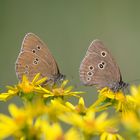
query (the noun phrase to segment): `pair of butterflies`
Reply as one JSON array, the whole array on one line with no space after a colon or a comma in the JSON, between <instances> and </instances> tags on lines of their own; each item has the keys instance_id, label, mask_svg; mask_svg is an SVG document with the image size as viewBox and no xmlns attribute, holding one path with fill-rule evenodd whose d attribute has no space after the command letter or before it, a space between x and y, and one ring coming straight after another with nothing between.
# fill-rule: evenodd
<instances>
[{"instance_id":1,"label":"pair of butterflies","mask_svg":"<svg viewBox=\"0 0 140 140\"><path fill-rule=\"evenodd\" d=\"M80 79L83 84L91 86L94 85L98 88L96 89L101 89L105 87L108 87L115 92L116 92L123 88L127 86L127 84L122 81L122 77L118 66L111 54L100 40L94 40L90 45L83 60L82 60L79 71ZM51 80L54 84L56 81L63 80L65 76L61 74L59 70L58 66L54 58L46 45L39 37L32 33L27 33L29 34L26 34L23 40L20 52L16 62L16 73L18 77L19 80L21 80L23 75L26 75L30 81L31 81L36 74L39 73L41 74L41 77L48 77L50 82Z\"/></svg>"}]
</instances>

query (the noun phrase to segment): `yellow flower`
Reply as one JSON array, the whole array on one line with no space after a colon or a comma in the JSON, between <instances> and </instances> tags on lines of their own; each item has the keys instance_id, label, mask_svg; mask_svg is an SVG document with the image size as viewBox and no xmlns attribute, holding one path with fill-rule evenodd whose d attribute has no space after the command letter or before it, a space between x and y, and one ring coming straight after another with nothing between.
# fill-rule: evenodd
<instances>
[{"instance_id":1,"label":"yellow flower","mask_svg":"<svg viewBox=\"0 0 140 140\"><path fill-rule=\"evenodd\" d=\"M98 92L100 92L100 96L103 96L109 99L113 100L124 101L125 100L125 96L123 92L121 90L117 92L114 93L113 91L106 87L104 88L103 89Z\"/></svg>"},{"instance_id":2,"label":"yellow flower","mask_svg":"<svg viewBox=\"0 0 140 140\"><path fill-rule=\"evenodd\" d=\"M84 138L77 129L73 128L70 129L65 133L64 140L84 140Z\"/></svg>"},{"instance_id":3,"label":"yellow flower","mask_svg":"<svg viewBox=\"0 0 140 140\"><path fill-rule=\"evenodd\" d=\"M24 110L20 109L18 109L15 105L11 104L9 107L9 112L10 110L11 117L5 116L7 115L0 114L0 139L3 139L10 136L14 136L18 138L21 138L19 137L23 136L23 132L20 130L24 130L22 129L26 128L27 123L28 124L31 124L32 123L30 118L28 116Z\"/></svg>"},{"instance_id":4,"label":"yellow flower","mask_svg":"<svg viewBox=\"0 0 140 140\"><path fill-rule=\"evenodd\" d=\"M71 96L78 97L79 99L80 96L76 94L84 93L82 92L72 91L73 88L70 86L66 88L66 86L68 82L68 80L64 80L66 81L63 81L61 85L60 84L60 88L58 85L54 85L51 89L39 86L40 87L35 87L35 91L41 93L42 93L44 98L53 97L58 97Z\"/></svg>"},{"instance_id":5,"label":"yellow flower","mask_svg":"<svg viewBox=\"0 0 140 140\"><path fill-rule=\"evenodd\" d=\"M33 92L35 87L40 85L46 81L48 79L46 77L42 78L43 79L38 80L40 76L40 74L38 73L31 82L30 82L26 76L24 75L21 83L18 84L19 89L24 93L29 93Z\"/></svg>"},{"instance_id":6,"label":"yellow flower","mask_svg":"<svg viewBox=\"0 0 140 140\"><path fill-rule=\"evenodd\" d=\"M40 100L38 100L33 102L28 102L24 107L20 108L12 104L9 105L9 111L11 116L7 116L3 114L0 114L0 139L2 139L6 138L10 136L16 137L18 139L33 139L41 137L43 135L40 130L40 127L37 127L35 122L37 121L36 119L42 118L46 121L49 120L50 122L53 121L53 118L56 117L55 115L58 115L59 111L60 113L61 111L60 105L57 104L58 108L57 109L58 113L53 115L51 116L51 111L55 111L53 110L54 106L52 104L50 109L50 106L45 104ZM48 118L48 117L50 117L50 121ZM56 113L56 109L55 112Z\"/></svg>"},{"instance_id":7,"label":"yellow flower","mask_svg":"<svg viewBox=\"0 0 140 140\"><path fill-rule=\"evenodd\" d=\"M51 124L44 120L40 119L38 119L36 123L36 127L40 128L40 129L42 133L42 137L43 135L44 140L82 140L82 138L79 134L77 130L73 128L69 129L68 131L64 133L59 123L53 123Z\"/></svg>"},{"instance_id":8,"label":"yellow flower","mask_svg":"<svg viewBox=\"0 0 140 140\"><path fill-rule=\"evenodd\" d=\"M50 123L45 120L41 119L37 119L36 123L35 124L36 127L39 128L40 128L40 130L43 135L42 134L43 138L43 139L48 140L46 139L50 140L65 139L63 137L63 133L61 128L59 124L59 123L48 124Z\"/></svg>"},{"instance_id":9,"label":"yellow flower","mask_svg":"<svg viewBox=\"0 0 140 140\"><path fill-rule=\"evenodd\" d=\"M89 134L100 133L104 131L116 123L115 120L111 119L107 119L107 113L105 113L105 112L101 114L96 117L94 112L90 111L88 111L86 115L83 117L84 121L84 127L85 131L89 133Z\"/></svg>"},{"instance_id":10,"label":"yellow flower","mask_svg":"<svg viewBox=\"0 0 140 140\"><path fill-rule=\"evenodd\" d=\"M19 90L20 88L22 92L25 93L31 93L33 91L34 87L32 83L30 82L26 76L23 76L22 82L18 84Z\"/></svg>"},{"instance_id":11,"label":"yellow flower","mask_svg":"<svg viewBox=\"0 0 140 140\"><path fill-rule=\"evenodd\" d=\"M131 88L130 92L131 90L131 95L133 96L129 96L129 99L131 99L131 101L135 103L135 106L139 108L140 106L140 86L136 87L137 86L131 86L130 90Z\"/></svg>"},{"instance_id":12,"label":"yellow flower","mask_svg":"<svg viewBox=\"0 0 140 140\"><path fill-rule=\"evenodd\" d=\"M71 113L67 113L60 115L59 119L78 128L83 132L87 134L88 135L90 135L99 134L103 132L109 127L110 127L116 123L117 122L113 119L107 119L107 113L105 113L105 112L101 114L97 117L95 117L95 112L91 111L93 110L87 110L89 111L85 113L87 114L83 116L82 115L70 112Z\"/></svg>"},{"instance_id":13,"label":"yellow flower","mask_svg":"<svg viewBox=\"0 0 140 140\"><path fill-rule=\"evenodd\" d=\"M112 131L104 132L102 133L100 137L100 140L124 140L124 138L118 134L116 130L112 129L110 130Z\"/></svg>"},{"instance_id":14,"label":"yellow flower","mask_svg":"<svg viewBox=\"0 0 140 140\"><path fill-rule=\"evenodd\" d=\"M82 93L84 92L72 91L73 87L72 86L66 87L68 80L63 81L61 85L60 86L55 84L56 85L51 86L47 85L48 86L41 86L47 79L46 77L39 79L40 74L37 74L31 82L28 79L24 74L22 81L17 85L13 87L8 86L8 91L0 94L0 100L5 101L11 97L18 95L19 96L26 100L31 101L35 95L42 97L45 99L49 97L62 97L66 96L68 97L72 96L80 98L79 97L81 96L77 95ZM34 94L37 93L39 94Z\"/></svg>"},{"instance_id":15,"label":"yellow flower","mask_svg":"<svg viewBox=\"0 0 140 140\"><path fill-rule=\"evenodd\" d=\"M16 87L7 86L8 90L7 92L3 93L0 94L0 101L6 101L12 97L17 95L19 91L19 89L15 86Z\"/></svg>"},{"instance_id":16,"label":"yellow flower","mask_svg":"<svg viewBox=\"0 0 140 140\"><path fill-rule=\"evenodd\" d=\"M47 120L48 107L43 103L39 101L38 102L34 102L34 104L26 104L23 108L19 108L16 106L12 104L9 105L9 111L11 116L7 116L3 114L0 114L0 139L3 139L9 137L14 137L18 139L41 139L39 138L43 135L39 128L42 126L38 127L36 125L36 118L40 118L41 117Z\"/></svg>"},{"instance_id":17,"label":"yellow flower","mask_svg":"<svg viewBox=\"0 0 140 140\"><path fill-rule=\"evenodd\" d=\"M140 121L139 117L140 117L136 112L132 111L131 111L127 113L127 115L122 117L122 123L126 129L130 131L130 132L134 132L135 136L136 134L140 134Z\"/></svg>"},{"instance_id":18,"label":"yellow flower","mask_svg":"<svg viewBox=\"0 0 140 140\"><path fill-rule=\"evenodd\" d=\"M66 112L70 112L70 109L64 105L64 103L62 99L60 98L56 98L52 100L51 99L51 103L47 105L47 111L48 119L51 121L57 121L60 115L65 113Z\"/></svg>"},{"instance_id":19,"label":"yellow flower","mask_svg":"<svg viewBox=\"0 0 140 140\"><path fill-rule=\"evenodd\" d=\"M30 115L28 116L32 118L40 116L45 115L48 113L49 108L50 107L45 104L44 103L43 101L39 99L40 100L35 100L34 102L30 102L26 103L23 109L25 110L26 114Z\"/></svg>"},{"instance_id":20,"label":"yellow flower","mask_svg":"<svg viewBox=\"0 0 140 140\"><path fill-rule=\"evenodd\" d=\"M35 87L37 87L41 84L45 82L47 78L46 77L39 80L38 81L40 74L37 74L31 82L30 82L26 76L24 74L22 81L22 82L17 85L13 87L9 86L7 86L8 90L7 92L3 93L0 94L0 100L5 101L10 98L14 96L20 95L20 97L22 93L25 94L34 92Z\"/></svg>"},{"instance_id":21,"label":"yellow flower","mask_svg":"<svg viewBox=\"0 0 140 140\"><path fill-rule=\"evenodd\" d=\"M30 103L29 101L26 105L25 104L24 110L26 110L26 113L29 114L29 115L31 118L40 117L40 116L44 118L48 118L46 119L51 122L58 121L58 117L59 115L64 113L66 112L70 112L70 109L64 105L64 101L60 98L57 98L50 100L50 102L46 104L45 103L44 101L39 99L40 100L35 100L35 101Z\"/></svg>"},{"instance_id":22,"label":"yellow flower","mask_svg":"<svg viewBox=\"0 0 140 140\"><path fill-rule=\"evenodd\" d=\"M114 106L116 109L116 111L121 111L119 112L125 113L132 109L131 105L132 101L131 104L128 100L127 96L125 96L123 92L121 90L117 92L114 93L114 92L106 87L104 88L103 89L98 92L100 92L98 100L90 107L95 108L96 111L104 110L109 106Z\"/></svg>"},{"instance_id":23,"label":"yellow flower","mask_svg":"<svg viewBox=\"0 0 140 140\"><path fill-rule=\"evenodd\" d=\"M96 102L95 102L88 108L91 109L97 112L104 110L106 110L108 106L111 106L112 104L111 100L114 100L115 99L115 95L111 90L106 87L104 88L103 89L98 91L99 93L98 100L97 98Z\"/></svg>"},{"instance_id":24,"label":"yellow flower","mask_svg":"<svg viewBox=\"0 0 140 140\"><path fill-rule=\"evenodd\" d=\"M106 87L100 90L99 91L100 94L99 97L101 96L111 99L115 99L115 93L108 88Z\"/></svg>"},{"instance_id":25,"label":"yellow flower","mask_svg":"<svg viewBox=\"0 0 140 140\"><path fill-rule=\"evenodd\" d=\"M75 106L69 102L66 102L65 105L71 109L73 111L75 111L80 114L85 114L87 110L86 105L85 107L85 103L84 100L81 96L78 103L79 104Z\"/></svg>"}]
</instances>

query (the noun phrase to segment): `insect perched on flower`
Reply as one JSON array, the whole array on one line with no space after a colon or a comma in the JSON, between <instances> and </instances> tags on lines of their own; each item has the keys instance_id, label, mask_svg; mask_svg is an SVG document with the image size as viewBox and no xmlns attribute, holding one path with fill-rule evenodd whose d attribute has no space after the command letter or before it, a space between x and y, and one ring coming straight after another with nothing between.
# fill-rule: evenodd
<instances>
[{"instance_id":1,"label":"insect perched on flower","mask_svg":"<svg viewBox=\"0 0 140 140\"><path fill-rule=\"evenodd\" d=\"M94 85L99 89L101 89L105 87L107 87L113 91L116 92L128 86L128 84L122 81L122 78L119 67L118 66L110 52L108 50L100 40L94 40L90 45L88 49L84 58L81 63L79 72L80 76L80 80L84 83L82 84L90 86Z\"/></svg>"},{"instance_id":2,"label":"insect perched on flower","mask_svg":"<svg viewBox=\"0 0 140 140\"><path fill-rule=\"evenodd\" d=\"M49 50L47 46L39 37L32 33L27 33L24 38L22 44L20 52L16 62L16 73L20 81L22 80L23 75L26 75L28 78L30 82L36 74L39 73L40 73L40 78L47 77L49 77L48 78L46 82L47 84L48 82L52 84L57 82L58 81L63 81L65 76L60 73L59 70L58 66L54 58Z\"/></svg>"}]
</instances>

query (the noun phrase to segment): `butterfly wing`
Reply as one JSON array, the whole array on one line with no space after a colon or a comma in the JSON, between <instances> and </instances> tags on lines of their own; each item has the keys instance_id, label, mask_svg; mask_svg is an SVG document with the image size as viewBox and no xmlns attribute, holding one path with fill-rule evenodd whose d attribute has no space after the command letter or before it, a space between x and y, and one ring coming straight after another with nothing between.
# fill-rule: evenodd
<instances>
[{"instance_id":1,"label":"butterfly wing","mask_svg":"<svg viewBox=\"0 0 140 140\"><path fill-rule=\"evenodd\" d=\"M111 88L112 88L113 84L113 83L117 83L117 82L121 81L121 74L118 66L111 54L100 40L94 40L89 47L84 58L81 63L79 72L80 74L80 79L83 83L85 85L96 85L97 88L100 89L107 86Z\"/></svg>"},{"instance_id":2,"label":"butterfly wing","mask_svg":"<svg viewBox=\"0 0 140 140\"><path fill-rule=\"evenodd\" d=\"M20 81L22 78L22 77L24 74L28 76L29 80L32 80L34 76L38 73L40 73L42 78L46 76L51 79L52 78L57 75L59 75L59 70L57 64L55 60L45 43L38 37L36 35L32 33L27 33L24 38L22 43L21 50L17 59L16 64L16 72L19 79Z\"/></svg>"}]
</instances>

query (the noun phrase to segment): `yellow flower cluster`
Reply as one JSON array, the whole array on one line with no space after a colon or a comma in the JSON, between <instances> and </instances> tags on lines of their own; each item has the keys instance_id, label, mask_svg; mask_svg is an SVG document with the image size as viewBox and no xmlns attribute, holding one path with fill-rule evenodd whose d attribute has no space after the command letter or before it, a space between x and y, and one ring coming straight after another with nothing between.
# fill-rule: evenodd
<instances>
[{"instance_id":1,"label":"yellow flower cluster","mask_svg":"<svg viewBox=\"0 0 140 140\"><path fill-rule=\"evenodd\" d=\"M37 74L31 82L30 82L26 76L23 76L23 80L18 84L14 86L8 88L7 92L0 94L0 101L6 101L14 96L19 96L22 100L25 106L19 107L13 104L9 104L9 112L10 116L0 113L0 139L4 139L11 138L22 140L91 140L98 137L101 140L121 140L136 139L140 139L140 87L131 86L130 94L125 94L121 91L114 93L109 89L105 88L99 91L99 95L97 100L92 104L88 107L85 104L84 99L79 95L84 92L74 91L72 86L67 86L68 80L63 81L60 85L42 86L47 78L39 79L39 74ZM72 96L77 98L78 100L77 104L72 104L68 99ZM109 109L113 107L115 111L113 116L109 113Z\"/></svg>"},{"instance_id":2,"label":"yellow flower cluster","mask_svg":"<svg viewBox=\"0 0 140 140\"><path fill-rule=\"evenodd\" d=\"M37 74L31 82L28 79L24 74L22 81L22 82L17 85L13 86L15 87L7 86L8 90L7 92L3 93L0 94L0 99L1 101L5 101L10 98L14 96L20 96L22 99L31 100L35 97L33 96L39 96L41 98L45 98L43 99L50 97L59 97L70 96L81 97L77 94L83 93L84 92L80 92L72 91L72 86L70 86L66 88L65 89L66 84L67 86L68 80L63 81L63 82L60 86L58 85L53 85L52 87L46 86L47 87L41 86L47 79L46 77L41 79L39 79L40 74ZM35 94L36 93L38 94Z\"/></svg>"}]
</instances>

